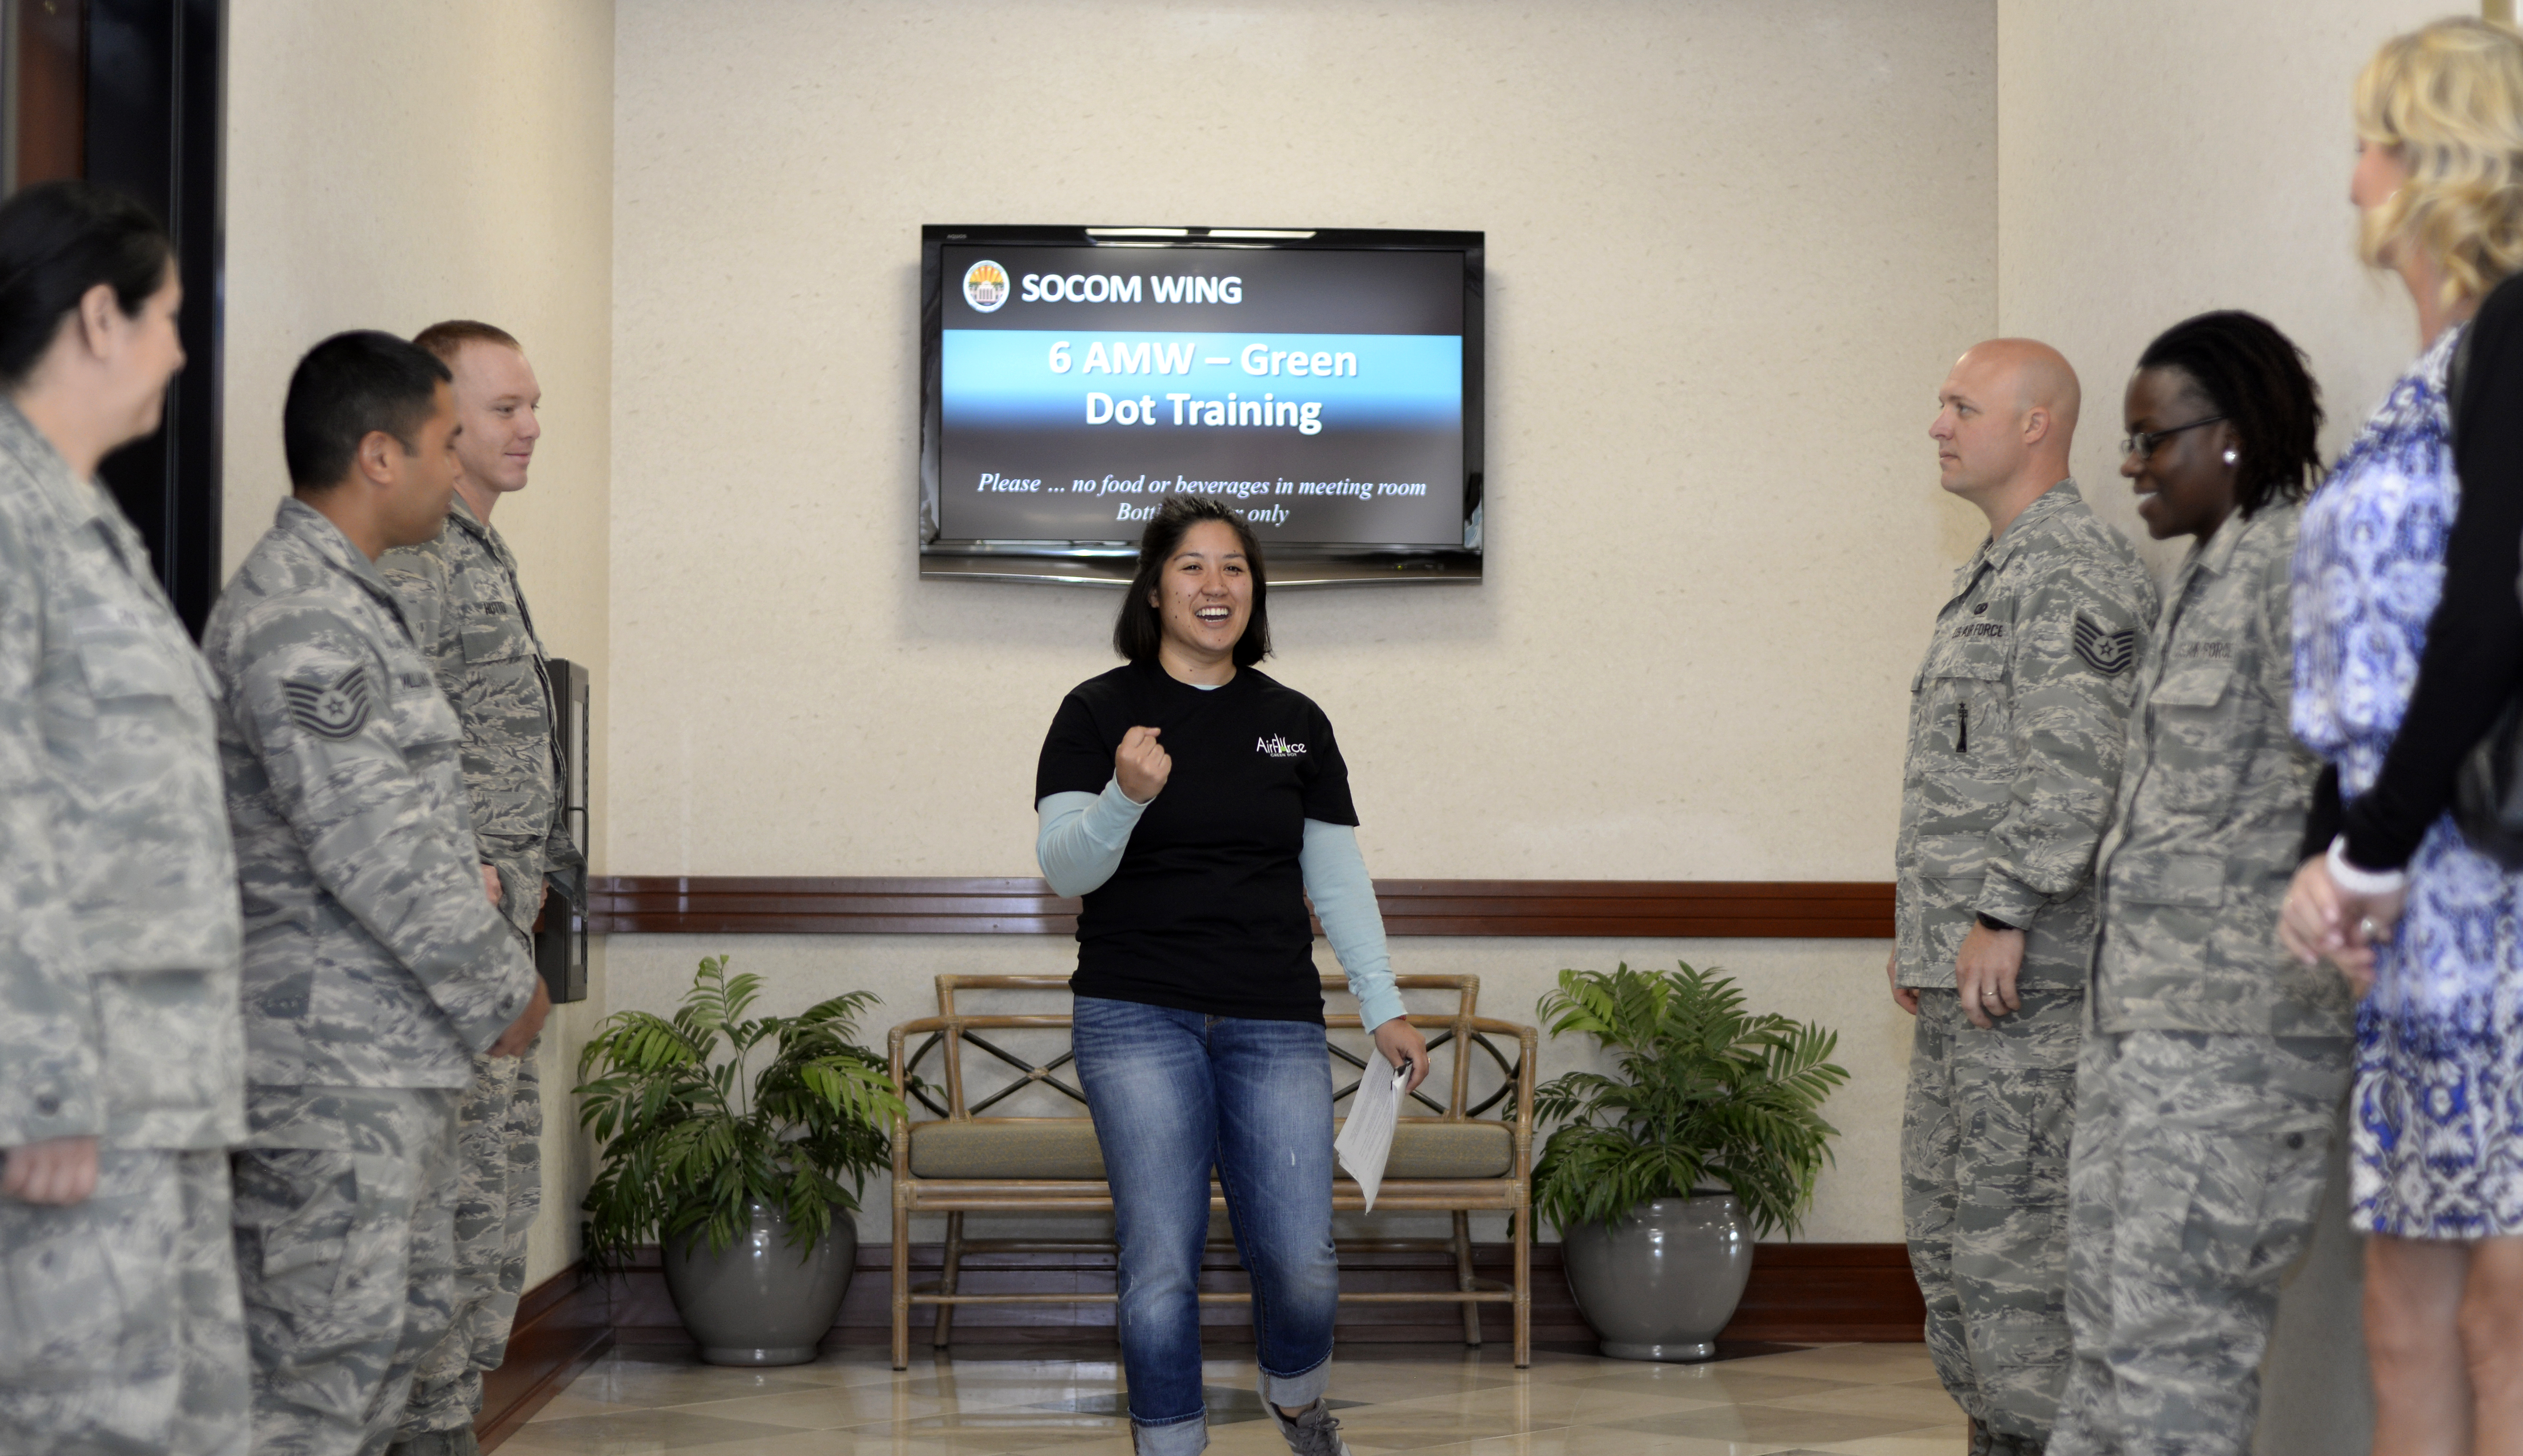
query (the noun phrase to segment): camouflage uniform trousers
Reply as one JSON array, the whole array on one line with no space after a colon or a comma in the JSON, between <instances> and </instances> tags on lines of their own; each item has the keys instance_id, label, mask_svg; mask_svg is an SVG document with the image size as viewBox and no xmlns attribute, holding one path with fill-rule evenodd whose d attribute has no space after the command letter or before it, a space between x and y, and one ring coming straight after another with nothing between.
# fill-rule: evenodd
<instances>
[{"instance_id":1,"label":"camouflage uniform trousers","mask_svg":"<svg viewBox=\"0 0 2523 1456\"><path fill-rule=\"evenodd\" d=\"M2080 990L2024 990L2021 1009L1985 1030L1970 1025L1952 989L1921 990L1903 1118L1901 1157L1906 1240L1927 1309L1926 1339L1942 1385L1985 1434L1978 1451L2037 1453L2048 1436L2069 1361L2070 1336L2065 1317L2067 1175L2083 1003Z\"/></svg>"},{"instance_id":2,"label":"camouflage uniform trousers","mask_svg":"<svg viewBox=\"0 0 2523 1456\"><path fill-rule=\"evenodd\" d=\"M476 1057L474 1081L463 1093L457 1108L458 1187L454 1217L455 1255L453 1318L446 1336L420 1364L401 1426L403 1435L469 1429L482 1405L482 1376L501 1365L524 1281L527 1238L542 1206L540 1149L543 1117L537 1057L539 1040L521 1057Z\"/></svg>"},{"instance_id":3,"label":"camouflage uniform trousers","mask_svg":"<svg viewBox=\"0 0 2523 1456\"><path fill-rule=\"evenodd\" d=\"M375 1456L393 1439L416 1367L449 1327L453 1285L454 1089L253 1088L248 1093L249 1141L234 1156L236 1252L254 1366L255 1456Z\"/></svg>"},{"instance_id":4,"label":"camouflage uniform trousers","mask_svg":"<svg viewBox=\"0 0 2523 1456\"><path fill-rule=\"evenodd\" d=\"M2071 1172L2070 1320L2075 1352L2052 1451L2082 1456L2243 1456L2250 1448L2259 1401L2259 1369L2274 1320L2282 1275L2308 1247L2324 1187L2324 1158L2351 1073L2350 1040L2164 1031L2090 1034L2081 1059Z\"/></svg>"},{"instance_id":5,"label":"camouflage uniform trousers","mask_svg":"<svg viewBox=\"0 0 2523 1456\"><path fill-rule=\"evenodd\" d=\"M229 1231L230 1198L226 1151L100 1151L97 1191L78 1205L52 1208L0 1198L0 1450L15 1456L103 1456L108 1453L243 1456L248 1447L248 1371Z\"/></svg>"}]
</instances>

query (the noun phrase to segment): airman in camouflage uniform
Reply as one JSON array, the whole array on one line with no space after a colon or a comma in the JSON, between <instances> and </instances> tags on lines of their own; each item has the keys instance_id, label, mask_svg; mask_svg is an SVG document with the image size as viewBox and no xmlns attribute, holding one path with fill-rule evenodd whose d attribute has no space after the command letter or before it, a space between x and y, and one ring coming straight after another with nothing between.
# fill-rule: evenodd
<instances>
[{"instance_id":1,"label":"airman in camouflage uniform","mask_svg":"<svg viewBox=\"0 0 2523 1456\"><path fill-rule=\"evenodd\" d=\"M2096 874L2104 926L2095 963L2072 1156L2070 1318L2076 1347L2053 1452L2239 1456L2250 1448L2259 1380L2283 1273L2306 1248L2323 1188L2324 1159L2350 1073L2352 1003L2344 980L2326 967L2301 966L2274 937L2319 764L2289 732L2292 664L2290 575L2299 511L2279 499L2247 516L2236 510L2183 561L2158 632L2141 656L2118 815L2099 851Z\"/></svg>"},{"instance_id":2,"label":"airman in camouflage uniform","mask_svg":"<svg viewBox=\"0 0 2523 1456\"><path fill-rule=\"evenodd\" d=\"M547 660L519 587L516 559L504 540L458 495L439 540L387 552L376 565L404 600L416 641L456 713L463 734L462 774L482 863L495 869L502 885L500 909L522 938L530 934L543 901L546 874L574 868L581 860L561 819L559 747Z\"/></svg>"},{"instance_id":3,"label":"airman in camouflage uniform","mask_svg":"<svg viewBox=\"0 0 2523 1456\"><path fill-rule=\"evenodd\" d=\"M457 455L469 462L441 536L427 544L386 552L378 568L402 598L416 640L462 726L463 773L481 863L495 871L502 887L500 907L521 937L528 936L544 900L547 874L570 872L583 863L562 820L556 716L547 660L520 588L516 559L498 531L470 501L496 502L498 489L523 487L523 463L509 464L509 480L475 480L478 445L530 446L540 433L531 416L539 391L512 338L483 325L452 322L426 331L416 340L452 367L459 415L468 422ZM455 1433L449 1450L470 1450L467 1434L482 1402L482 1376L501 1364L524 1278L527 1237L542 1201L540 1147L543 1118L536 1057L479 1057L457 1114L460 1192L456 1208L456 1315L446 1339L422 1362L396 1452L420 1456L431 1433Z\"/></svg>"},{"instance_id":4,"label":"airman in camouflage uniform","mask_svg":"<svg viewBox=\"0 0 2523 1456\"><path fill-rule=\"evenodd\" d=\"M2158 597L2130 546L2090 513L2073 482L2063 480L2032 500L1960 571L1913 688L1897 856L1895 985L1915 991L1917 1018L1902 1136L1905 1227L1914 1269L1928 1306L1927 1340L1943 1385L1973 1419L1980 1450L2036 1452L2048 1436L2070 1351L2065 1320L2067 1162L2084 985L2097 919L2088 872L2117 789L2134 661ZM1979 1026L1956 994L1958 956L1980 916L2023 932L2017 1010L1987 1001Z\"/></svg>"},{"instance_id":5,"label":"airman in camouflage uniform","mask_svg":"<svg viewBox=\"0 0 2523 1456\"><path fill-rule=\"evenodd\" d=\"M82 1136L97 1139L97 1184L91 1196L64 1206L0 1198L0 1449L21 1456L76 1449L241 1455L247 1442L247 1372L230 1237L226 1147L242 1135L244 1052L237 1013L239 934L234 870L214 739L213 681L156 581L144 543L102 489L81 479L14 406L0 401L0 1150Z\"/></svg>"},{"instance_id":6,"label":"airman in camouflage uniform","mask_svg":"<svg viewBox=\"0 0 2523 1456\"><path fill-rule=\"evenodd\" d=\"M533 1004L537 981L518 937L488 902L458 772L462 734L390 586L341 529L303 499L291 498L234 578L206 628L205 650L224 688L219 737L243 892L250 1135L237 1160L237 1233L256 1367L255 1415L258 1452L376 1452L391 1438L406 1402L412 1370L446 1332L452 1300L454 1107L474 1064Z\"/></svg>"}]
</instances>

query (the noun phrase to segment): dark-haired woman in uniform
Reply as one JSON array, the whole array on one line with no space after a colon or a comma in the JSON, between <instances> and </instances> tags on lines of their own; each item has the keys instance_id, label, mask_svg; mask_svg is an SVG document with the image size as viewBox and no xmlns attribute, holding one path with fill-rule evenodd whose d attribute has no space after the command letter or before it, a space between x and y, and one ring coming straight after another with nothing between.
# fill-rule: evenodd
<instances>
[{"instance_id":1,"label":"dark-haired woman in uniform","mask_svg":"<svg viewBox=\"0 0 2523 1456\"><path fill-rule=\"evenodd\" d=\"M0 1447L29 1456L58 1451L244 1452L248 1437L248 1363L231 1241L226 1146L243 1138L239 904L207 670L156 580L146 546L95 477L104 455L158 429L167 383L185 360L174 324L181 294L168 234L138 203L79 182L29 187L0 206Z\"/></svg>"},{"instance_id":2,"label":"dark-haired woman in uniform","mask_svg":"<svg viewBox=\"0 0 2523 1456\"><path fill-rule=\"evenodd\" d=\"M1114 638L1127 664L1078 685L1062 703L1039 759L1037 859L1056 893L1082 896L1072 1046L1113 1192L1119 1255L1118 1319L1135 1449L1145 1456L1192 1456L1207 1446L1197 1290L1214 1166L1252 1289L1262 1396L1290 1449L1309 1456L1347 1452L1324 1401L1338 1293L1331 1230L1333 1094L1307 898L1349 977L1377 1049L1416 1086L1427 1070L1426 1044L1404 1018L1388 964L1380 915L1357 846L1346 768L1321 709L1255 669L1269 647L1260 546L1243 519L1215 500L1173 497L1149 522Z\"/></svg>"},{"instance_id":3,"label":"dark-haired woman in uniform","mask_svg":"<svg viewBox=\"0 0 2523 1456\"><path fill-rule=\"evenodd\" d=\"M2231 310L2186 319L2149 345L2127 386L2122 467L2153 538L2192 538L2140 661L2116 819L2096 854L2102 929L2078 1071L2070 1177L2070 1371L2050 1453L2246 1453L2280 1277L2307 1245L2323 1187L2324 1157L2351 1067L2351 1001L2337 976L2286 955L2275 934L2319 764L2290 733L2293 669L2290 582L2299 505L2314 469L2321 411L2298 348L2263 319Z\"/></svg>"}]
</instances>

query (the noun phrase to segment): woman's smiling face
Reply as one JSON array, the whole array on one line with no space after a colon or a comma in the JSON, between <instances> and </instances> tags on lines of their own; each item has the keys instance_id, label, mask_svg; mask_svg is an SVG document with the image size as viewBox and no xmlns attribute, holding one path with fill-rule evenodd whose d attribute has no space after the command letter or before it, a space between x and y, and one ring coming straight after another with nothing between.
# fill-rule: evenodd
<instances>
[{"instance_id":1,"label":"woman's smiling face","mask_svg":"<svg viewBox=\"0 0 2523 1456\"><path fill-rule=\"evenodd\" d=\"M1165 638L1197 658L1212 660L1231 653L1243 634L1251 615L1253 583L1250 566L1235 529L1223 522L1206 519L1191 525L1169 558L1153 595Z\"/></svg>"},{"instance_id":2,"label":"woman's smiling face","mask_svg":"<svg viewBox=\"0 0 2523 1456\"><path fill-rule=\"evenodd\" d=\"M2154 540L2190 536L2203 540L2213 536L2237 504L2237 476L2231 454L2239 443L2229 423L2195 424L2216 414L2214 404L2182 369L2170 366L2140 369L2133 374L2125 392L2125 426L2132 437L2164 431L2144 455L2128 452L2118 467L2138 497L2138 512Z\"/></svg>"}]
</instances>

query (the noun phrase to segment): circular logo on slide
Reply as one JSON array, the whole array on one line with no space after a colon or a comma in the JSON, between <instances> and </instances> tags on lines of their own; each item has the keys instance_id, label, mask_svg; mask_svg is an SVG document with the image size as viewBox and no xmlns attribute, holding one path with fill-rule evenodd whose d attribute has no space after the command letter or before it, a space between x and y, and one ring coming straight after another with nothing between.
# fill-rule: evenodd
<instances>
[{"instance_id":1,"label":"circular logo on slide","mask_svg":"<svg viewBox=\"0 0 2523 1456\"><path fill-rule=\"evenodd\" d=\"M1005 304L1011 292L1008 274L1002 266L994 261L985 259L973 263L964 276L963 292L969 305L976 311L984 313L995 311Z\"/></svg>"}]
</instances>

